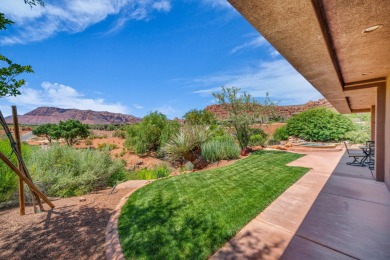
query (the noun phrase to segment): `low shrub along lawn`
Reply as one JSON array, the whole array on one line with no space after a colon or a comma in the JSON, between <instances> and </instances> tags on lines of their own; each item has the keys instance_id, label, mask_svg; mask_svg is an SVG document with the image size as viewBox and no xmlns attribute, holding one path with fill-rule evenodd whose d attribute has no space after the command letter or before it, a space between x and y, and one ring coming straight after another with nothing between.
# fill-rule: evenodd
<instances>
[{"instance_id":1,"label":"low shrub along lawn","mask_svg":"<svg viewBox=\"0 0 390 260\"><path fill-rule=\"evenodd\" d=\"M39 149L33 152L27 162L27 165L31 173L33 180L42 191L49 196L67 197L85 194L94 190L105 188L125 179L125 168L123 163L119 161L111 159L109 153L86 149L78 150L72 147L53 145L47 151Z\"/></svg>"},{"instance_id":2,"label":"low shrub along lawn","mask_svg":"<svg viewBox=\"0 0 390 260\"><path fill-rule=\"evenodd\" d=\"M138 170L133 171L127 174L126 179L127 180L150 180L157 179L169 176L171 172L171 170L167 165L163 164L164 165L158 165L151 169L146 168Z\"/></svg>"},{"instance_id":3,"label":"low shrub along lawn","mask_svg":"<svg viewBox=\"0 0 390 260\"><path fill-rule=\"evenodd\" d=\"M264 209L284 191L306 173L309 169L301 167L289 167L285 165L303 156L298 154L274 151L260 151L231 165L225 167L167 178L155 182L135 192L128 200L122 211L118 225L121 244L126 258L131 259L205 259L218 249L231 238L246 224Z\"/></svg>"},{"instance_id":4,"label":"low shrub along lawn","mask_svg":"<svg viewBox=\"0 0 390 260\"><path fill-rule=\"evenodd\" d=\"M222 160L235 159L239 158L240 154L240 148L235 142L233 138L229 136L222 136L209 141L205 143L201 146L202 156L209 162L214 162Z\"/></svg>"}]
</instances>

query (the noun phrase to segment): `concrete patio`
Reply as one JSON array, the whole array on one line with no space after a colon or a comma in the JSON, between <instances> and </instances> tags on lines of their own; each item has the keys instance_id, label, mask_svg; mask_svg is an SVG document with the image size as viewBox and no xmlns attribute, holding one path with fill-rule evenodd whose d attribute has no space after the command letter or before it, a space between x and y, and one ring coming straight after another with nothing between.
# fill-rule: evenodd
<instances>
[{"instance_id":1,"label":"concrete patio","mask_svg":"<svg viewBox=\"0 0 390 260\"><path fill-rule=\"evenodd\" d=\"M368 167L352 166L346 165L346 162L352 160L342 152L331 153L311 152L304 157L290 164L292 166L302 166L312 168L309 172L287 190L267 208L248 224L233 238L223 247L213 255L211 259L350 259L390 259L390 223L386 220L390 219L390 195L384 183L375 181Z\"/></svg>"},{"instance_id":2,"label":"concrete patio","mask_svg":"<svg viewBox=\"0 0 390 260\"><path fill-rule=\"evenodd\" d=\"M390 259L390 209L390 195L384 183L375 181L367 167L351 166L345 165L349 158L344 155L317 198L283 255L281 259Z\"/></svg>"}]
</instances>

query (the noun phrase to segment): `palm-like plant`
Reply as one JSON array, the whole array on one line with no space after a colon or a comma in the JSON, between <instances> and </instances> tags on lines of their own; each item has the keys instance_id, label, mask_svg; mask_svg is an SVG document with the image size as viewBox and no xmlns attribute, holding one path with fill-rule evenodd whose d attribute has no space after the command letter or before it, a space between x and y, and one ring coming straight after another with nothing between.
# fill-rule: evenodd
<instances>
[{"instance_id":1,"label":"palm-like plant","mask_svg":"<svg viewBox=\"0 0 390 260\"><path fill-rule=\"evenodd\" d=\"M201 145L207 141L211 134L208 127L196 125L184 125L177 134L170 139L162 149L166 154L169 160L173 161L178 160L183 158L188 161L189 161L194 165L194 169L201 169L207 166L207 161L202 157L201 152Z\"/></svg>"}]
</instances>

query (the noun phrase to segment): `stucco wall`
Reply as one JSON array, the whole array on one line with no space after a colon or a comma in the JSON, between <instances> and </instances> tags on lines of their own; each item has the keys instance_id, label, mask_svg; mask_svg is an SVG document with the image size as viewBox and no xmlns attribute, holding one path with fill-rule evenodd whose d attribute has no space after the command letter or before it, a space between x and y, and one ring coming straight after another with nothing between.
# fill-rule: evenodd
<instances>
[{"instance_id":1,"label":"stucco wall","mask_svg":"<svg viewBox=\"0 0 390 260\"><path fill-rule=\"evenodd\" d=\"M390 191L390 75L387 76L386 89L386 109L385 128L385 182L389 191Z\"/></svg>"}]
</instances>

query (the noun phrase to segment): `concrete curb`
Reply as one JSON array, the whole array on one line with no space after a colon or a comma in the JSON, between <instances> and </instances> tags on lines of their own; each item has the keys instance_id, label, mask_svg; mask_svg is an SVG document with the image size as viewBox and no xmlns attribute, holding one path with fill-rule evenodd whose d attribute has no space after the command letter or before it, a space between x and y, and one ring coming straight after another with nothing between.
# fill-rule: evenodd
<instances>
[{"instance_id":1,"label":"concrete curb","mask_svg":"<svg viewBox=\"0 0 390 260\"><path fill-rule=\"evenodd\" d=\"M154 181L150 181L138 187L123 197L115 208L108 222L106 227L105 238L105 245L106 251L105 255L107 260L123 260L125 259L120 243L119 239L118 226L118 221L122 208L126 202L129 196L131 196L134 192L143 187L153 182Z\"/></svg>"}]
</instances>

